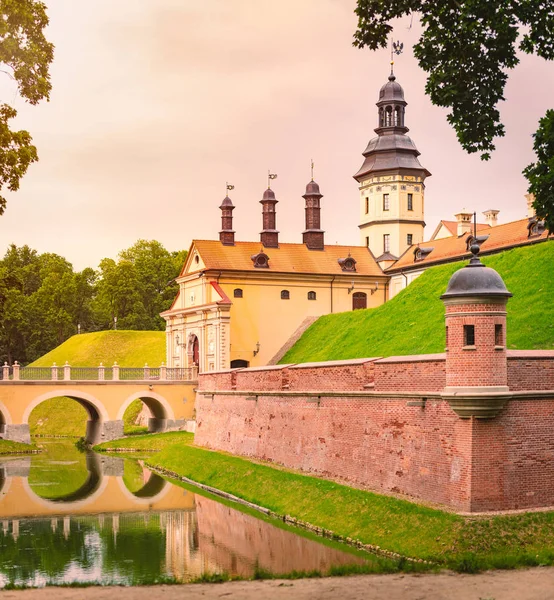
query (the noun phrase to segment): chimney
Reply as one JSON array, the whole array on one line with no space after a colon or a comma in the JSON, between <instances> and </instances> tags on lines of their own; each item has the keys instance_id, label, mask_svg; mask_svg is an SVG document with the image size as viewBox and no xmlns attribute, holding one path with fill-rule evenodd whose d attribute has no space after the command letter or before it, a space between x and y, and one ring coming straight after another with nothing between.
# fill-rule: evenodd
<instances>
[{"instance_id":1,"label":"chimney","mask_svg":"<svg viewBox=\"0 0 554 600\"><path fill-rule=\"evenodd\" d=\"M455 215L457 222L457 236L459 237L467 233L471 233L472 227L472 219L473 213L465 212L465 208L463 211Z\"/></svg>"},{"instance_id":2,"label":"chimney","mask_svg":"<svg viewBox=\"0 0 554 600\"><path fill-rule=\"evenodd\" d=\"M534 208L533 205L535 198L534 194L530 193L529 193L525 195L525 197L527 201L527 215L529 219L535 217L536 213Z\"/></svg>"},{"instance_id":3,"label":"chimney","mask_svg":"<svg viewBox=\"0 0 554 600\"><path fill-rule=\"evenodd\" d=\"M278 236L279 232L276 229L276 205L278 201L276 200L274 192L269 187L264 193L261 202L262 206L263 226L263 230L261 233L261 241L264 247L269 248L278 248Z\"/></svg>"},{"instance_id":4,"label":"chimney","mask_svg":"<svg viewBox=\"0 0 554 600\"><path fill-rule=\"evenodd\" d=\"M498 218L499 210L491 209L488 210L483 212L484 217L485 215L486 223L492 227L496 226L498 223Z\"/></svg>"},{"instance_id":5,"label":"chimney","mask_svg":"<svg viewBox=\"0 0 554 600\"><path fill-rule=\"evenodd\" d=\"M324 231L320 229L320 200L322 196L318 184L312 180L306 187L306 191L303 197L306 201L305 210L305 230L303 233L303 243L311 250L324 250Z\"/></svg>"},{"instance_id":6,"label":"chimney","mask_svg":"<svg viewBox=\"0 0 554 600\"><path fill-rule=\"evenodd\" d=\"M233 219L232 212L235 208L227 194L220 206L222 213L222 228L219 234L219 239L223 245L233 246L235 242L234 237L235 233L232 228L232 223Z\"/></svg>"}]
</instances>

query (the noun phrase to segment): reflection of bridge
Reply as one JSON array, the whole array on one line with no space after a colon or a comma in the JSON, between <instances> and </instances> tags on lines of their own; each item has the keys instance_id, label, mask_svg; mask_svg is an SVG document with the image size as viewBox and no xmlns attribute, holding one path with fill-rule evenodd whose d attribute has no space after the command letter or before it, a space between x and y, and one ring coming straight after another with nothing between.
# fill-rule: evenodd
<instances>
[{"instance_id":1,"label":"reflection of bridge","mask_svg":"<svg viewBox=\"0 0 554 600\"><path fill-rule=\"evenodd\" d=\"M76 400L87 410L89 417L87 423L86 440L92 444L123 437L123 415L128 406L136 399L141 399L150 411L149 431L156 432L185 428L187 420L193 419L195 382L189 378L194 375L183 369L172 370L164 367L158 368L123 369L118 367L93 369L62 367L20 369L17 365L12 368L5 366L1 371L3 376L0 382L0 438L30 443L29 417L32 410L43 401L56 397L65 396Z\"/></svg>"},{"instance_id":2,"label":"reflection of bridge","mask_svg":"<svg viewBox=\"0 0 554 600\"><path fill-rule=\"evenodd\" d=\"M88 478L79 489L67 496L54 499L44 499L34 491L27 479L31 462L31 457L1 460L0 465L0 519L5 522L22 518L61 515L69 511L72 515L110 513L118 514L141 511L189 510L194 508L194 496L183 489L167 482L156 474L151 474L141 489L131 492L126 487L123 478L123 459L92 454L87 457Z\"/></svg>"}]
</instances>

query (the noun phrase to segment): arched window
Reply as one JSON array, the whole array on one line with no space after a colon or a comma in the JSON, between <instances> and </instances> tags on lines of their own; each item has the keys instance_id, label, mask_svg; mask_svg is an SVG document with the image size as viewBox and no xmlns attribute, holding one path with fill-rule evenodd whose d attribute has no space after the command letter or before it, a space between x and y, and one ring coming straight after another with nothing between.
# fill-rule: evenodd
<instances>
[{"instance_id":1,"label":"arched window","mask_svg":"<svg viewBox=\"0 0 554 600\"><path fill-rule=\"evenodd\" d=\"M290 299L290 292L287 290L282 290L281 293L281 299L286 300Z\"/></svg>"},{"instance_id":2,"label":"arched window","mask_svg":"<svg viewBox=\"0 0 554 600\"><path fill-rule=\"evenodd\" d=\"M400 121L400 107L396 106L394 110L394 124L395 126L399 126L401 124Z\"/></svg>"},{"instance_id":3,"label":"arched window","mask_svg":"<svg viewBox=\"0 0 554 600\"><path fill-rule=\"evenodd\" d=\"M308 300L316 300L316 292L314 291L309 291L307 295Z\"/></svg>"},{"instance_id":4,"label":"arched window","mask_svg":"<svg viewBox=\"0 0 554 600\"><path fill-rule=\"evenodd\" d=\"M231 360L230 366L232 369L235 368L248 368L249 366L249 362L245 360L241 359L236 359L232 361Z\"/></svg>"},{"instance_id":5,"label":"arched window","mask_svg":"<svg viewBox=\"0 0 554 600\"><path fill-rule=\"evenodd\" d=\"M392 108L391 106L387 106L386 109L386 126L391 126L392 124Z\"/></svg>"},{"instance_id":6,"label":"arched window","mask_svg":"<svg viewBox=\"0 0 554 600\"><path fill-rule=\"evenodd\" d=\"M243 298L243 290L239 288L235 288L237 289L234 289L234 297L237 298Z\"/></svg>"},{"instance_id":7,"label":"arched window","mask_svg":"<svg viewBox=\"0 0 554 600\"><path fill-rule=\"evenodd\" d=\"M385 125L384 112L382 106L379 110L379 126L382 127Z\"/></svg>"}]
</instances>

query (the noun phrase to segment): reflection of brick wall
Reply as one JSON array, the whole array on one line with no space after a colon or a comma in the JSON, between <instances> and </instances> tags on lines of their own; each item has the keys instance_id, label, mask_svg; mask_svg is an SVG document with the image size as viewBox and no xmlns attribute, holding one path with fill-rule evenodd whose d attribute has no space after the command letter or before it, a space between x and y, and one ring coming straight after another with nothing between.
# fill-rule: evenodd
<instances>
[{"instance_id":1,"label":"reflection of brick wall","mask_svg":"<svg viewBox=\"0 0 554 600\"><path fill-rule=\"evenodd\" d=\"M509 509L554 505L554 398L539 393L514 399L492 420L460 419L437 394L445 384L445 361L442 355L411 357L404 357L321 367L306 365L265 372L260 370L247 377L246 370L237 389L245 395L215 395L214 400L198 395L196 442L203 446L266 460L384 492L399 492L422 500L436 502L466 511ZM554 389L554 351L508 352L508 382L513 391ZM200 376L199 389L224 390L222 383ZM409 406L409 393L431 394L424 406ZM329 397L295 396L293 392L311 390L337 392ZM276 396L252 396L247 393L272 390ZM351 390L366 393L360 397L347 397ZM369 391L373 382L375 393Z\"/></svg>"},{"instance_id":2,"label":"reflection of brick wall","mask_svg":"<svg viewBox=\"0 0 554 600\"><path fill-rule=\"evenodd\" d=\"M206 498L197 495L196 500L196 512L199 535L199 550L206 561L233 576L249 577L253 575L256 565L260 568L279 574L294 571L305 571L318 570L324 573L332 566L362 563L361 558L321 544Z\"/></svg>"}]
</instances>

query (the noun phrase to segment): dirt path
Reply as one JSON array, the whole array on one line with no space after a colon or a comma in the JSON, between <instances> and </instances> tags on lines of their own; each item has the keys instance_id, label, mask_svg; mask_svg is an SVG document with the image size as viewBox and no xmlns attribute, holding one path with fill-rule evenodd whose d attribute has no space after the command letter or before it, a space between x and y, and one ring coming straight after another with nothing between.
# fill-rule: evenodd
<instances>
[{"instance_id":1,"label":"dirt path","mask_svg":"<svg viewBox=\"0 0 554 600\"><path fill-rule=\"evenodd\" d=\"M88 588L47 588L38 590L6 591L1 592L2 600L71 600L155 600L159 598L166 600L213 600L223 598L227 600L293 599L306 600L465 600L552 600L554 596L554 568L538 568L527 570L490 572L478 575L461 575L450 573L435 575L375 575L290 581L276 580L268 581L233 582L221 584L200 584L177 586L158 586L135 588L92 587Z\"/></svg>"}]
</instances>

